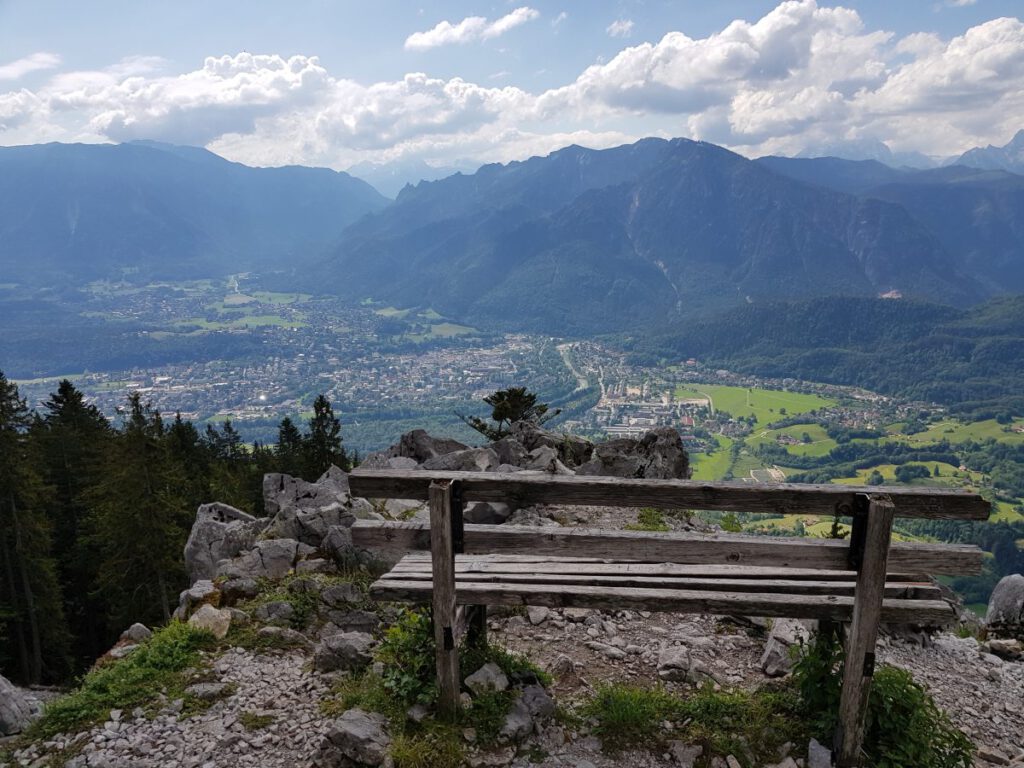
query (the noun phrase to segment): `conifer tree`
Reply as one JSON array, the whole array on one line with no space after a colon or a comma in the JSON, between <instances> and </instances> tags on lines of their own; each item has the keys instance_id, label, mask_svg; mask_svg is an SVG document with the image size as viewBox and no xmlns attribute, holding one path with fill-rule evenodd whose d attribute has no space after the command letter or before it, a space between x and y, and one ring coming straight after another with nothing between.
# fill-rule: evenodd
<instances>
[{"instance_id":1,"label":"conifer tree","mask_svg":"<svg viewBox=\"0 0 1024 768\"><path fill-rule=\"evenodd\" d=\"M298 476L303 473L303 460L304 450L302 434L290 417L286 416L281 421L278 430L278 438L274 451L277 461L278 471L289 475Z\"/></svg>"},{"instance_id":2,"label":"conifer tree","mask_svg":"<svg viewBox=\"0 0 1024 768\"><path fill-rule=\"evenodd\" d=\"M88 510L85 499L86 491L98 481L104 453L110 443L112 432L109 422L95 406L86 402L84 396L68 379L60 381L57 391L43 404L44 415L37 418L30 433L38 448L39 466L46 483L54 489L54 500L46 509L53 526L53 550L64 599L65 614L74 642L74 654L79 664L89 664L106 649L101 605L88 592L95 579L97 555L80 532Z\"/></svg>"},{"instance_id":3,"label":"conifer tree","mask_svg":"<svg viewBox=\"0 0 1024 768\"><path fill-rule=\"evenodd\" d=\"M137 392L128 396L128 407L123 426L107 457L103 477L91 493L90 538L98 548L101 557L96 588L108 601L108 616L111 631L117 632L134 621L165 621L170 618L172 602L184 584L185 578L181 553L195 515L183 491L185 479L182 465L170 454L167 432L159 413L142 403Z\"/></svg>"},{"instance_id":4,"label":"conifer tree","mask_svg":"<svg viewBox=\"0 0 1024 768\"><path fill-rule=\"evenodd\" d=\"M315 481L333 465L345 470L349 469L346 455L342 447L340 420L335 416L331 405L325 395L319 394L313 405L314 415L309 421L309 431L304 440L305 467L304 478L310 481Z\"/></svg>"},{"instance_id":5,"label":"conifer tree","mask_svg":"<svg viewBox=\"0 0 1024 768\"><path fill-rule=\"evenodd\" d=\"M8 672L16 679L29 683L60 680L68 671L68 636L63 613L62 599L51 550L50 526L43 510L53 501L53 490L44 483L36 468L38 459L28 438L31 415L16 386L0 372L0 604L10 649L6 654L13 662Z\"/></svg>"}]
</instances>

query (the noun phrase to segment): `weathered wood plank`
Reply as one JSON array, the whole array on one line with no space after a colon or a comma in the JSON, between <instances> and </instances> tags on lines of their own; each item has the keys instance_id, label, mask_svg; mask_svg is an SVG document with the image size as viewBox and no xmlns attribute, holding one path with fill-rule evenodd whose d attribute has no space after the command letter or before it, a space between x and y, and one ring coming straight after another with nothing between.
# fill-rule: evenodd
<instances>
[{"instance_id":1,"label":"weathered wood plank","mask_svg":"<svg viewBox=\"0 0 1024 768\"><path fill-rule=\"evenodd\" d=\"M646 563L626 561L550 557L522 557L514 555L456 555L456 572L534 573L620 575L675 576L710 578L723 578L856 581L857 571L796 568L779 568L708 564L702 565L690 565L671 563ZM429 564L429 552L411 552L403 557L395 566L392 572L408 569L417 570ZM894 573L887 574L887 581L929 583L929 577L924 574Z\"/></svg>"},{"instance_id":2,"label":"weathered wood plank","mask_svg":"<svg viewBox=\"0 0 1024 768\"><path fill-rule=\"evenodd\" d=\"M854 768L861 764L861 750L864 738L868 699L874 667L874 658L880 617L884 621L884 602L885 577L895 509L893 502L887 496L871 495L866 520L855 520L854 525L866 525L865 551L857 582L853 613L846 645L836 744L839 768Z\"/></svg>"},{"instance_id":3,"label":"weathered wood plank","mask_svg":"<svg viewBox=\"0 0 1024 768\"><path fill-rule=\"evenodd\" d=\"M840 581L713 579L666 577L571 575L540 573L487 573L461 572L456 574L456 584L473 583L530 583L534 584L608 586L759 593L824 595L829 594L854 596L856 583L852 581ZM888 583L885 587L885 598L940 600L942 591L936 586L907 583ZM432 581L432 571L426 570L392 571L381 577L381 581Z\"/></svg>"},{"instance_id":4,"label":"weathered wood plank","mask_svg":"<svg viewBox=\"0 0 1024 768\"><path fill-rule=\"evenodd\" d=\"M849 621L853 611L853 597L832 596L782 595L655 589L498 583L461 583L456 584L456 599L459 604L530 605L552 607L576 607L618 610L643 610L668 612L801 618ZM952 609L945 601L891 599L883 602L882 621L896 623L945 624L956 618ZM378 580L371 586L370 593L376 600L424 602L430 601L431 585L421 580Z\"/></svg>"},{"instance_id":5,"label":"weathered wood plank","mask_svg":"<svg viewBox=\"0 0 1024 768\"><path fill-rule=\"evenodd\" d=\"M438 690L438 707L440 716L451 719L456 715L459 705L460 679L458 653L455 641L455 635L458 622L456 611L456 592L454 568L454 552L452 530L452 490L450 481L438 481L431 484L429 491L430 529L433 581L431 585L432 595Z\"/></svg>"},{"instance_id":6,"label":"weathered wood plank","mask_svg":"<svg viewBox=\"0 0 1024 768\"><path fill-rule=\"evenodd\" d=\"M632 479L586 476L558 476L545 473L520 472L509 474L462 472L375 470L353 471L348 479L353 495L371 498L426 499L429 484L436 479L457 479L462 481L466 501L512 502L519 505L546 504L697 509L767 513L832 515L836 513L851 514L856 494L887 493L896 505L897 516L943 519L987 519L992 506L979 495L958 490L911 487L863 487L836 485L789 484L763 485L746 483Z\"/></svg>"},{"instance_id":7,"label":"weathered wood plank","mask_svg":"<svg viewBox=\"0 0 1024 768\"><path fill-rule=\"evenodd\" d=\"M466 525L464 553L471 554L513 552L527 550L539 554L617 558L658 563L741 565L848 570L848 544L841 540L744 536L732 534L702 534L686 532L658 533L571 528L540 528L516 526ZM965 574L981 572L982 552L972 545L892 544L889 559L891 567L898 571L944 574ZM352 528L353 541L365 548L402 551L430 548L430 528L422 522L395 522L357 521Z\"/></svg>"}]
</instances>

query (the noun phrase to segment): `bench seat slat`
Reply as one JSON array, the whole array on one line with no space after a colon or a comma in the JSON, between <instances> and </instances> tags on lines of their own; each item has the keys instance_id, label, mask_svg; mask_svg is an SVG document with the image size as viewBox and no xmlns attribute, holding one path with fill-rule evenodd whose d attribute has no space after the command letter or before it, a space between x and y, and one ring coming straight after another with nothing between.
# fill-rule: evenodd
<instances>
[{"instance_id":1,"label":"bench seat slat","mask_svg":"<svg viewBox=\"0 0 1024 768\"><path fill-rule=\"evenodd\" d=\"M580 528L546 528L500 525L466 525L464 529L464 552L471 554L521 552L526 549L536 554L612 558L623 557L636 561L810 568L848 570L849 542L841 540L747 536L731 534L702 534L686 532L651 533ZM982 558L981 550L972 545L891 544L888 561L892 570L944 574L972 574L981 572ZM420 522L384 522L359 520L351 528L353 542L363 548L385 550L421 550L430 548L430 525Z\"/></svg>"},{"instance_id":2,"label":"bench seat slat","mask_svg":"<svg viewBox=\"0 0 1024 768\"><path fill-rule=\"evenodd\" d=\"M541 584L456 582L456 600L458 604L520 605L640 610L728 615L748 615L850 621L854 601L853 597L830 595L793 595L622 587ZM941 600L884 599L881 620L892 623L946 624L955 618L952 606ZM370 593L374 599L411 602L429 602L432 588L429 581L396 579L380 579L371 586Z\"/></svg>"},{"instance_id":3,"label":"bench seat slat","mask_svg":"<svg viewBox=\"0 0 1024 768\"><path fill-rule=\"evenodd\" d=\"M818 595L829 594L854 596L856 582L793 580L705 579L699 578L644 576L606 576L541 573L487 573L463 572L456 575L456 583L520 583L657 588L689 590ZM884 597L910 599L939 599L942 593L936 586L903 582L905 583L886 583ZM431 581L432 573L429 569L417 571L395 570L382 577L382 581Z\"/></svg>"},{"instance_id":4,"label":"bench seat slat","mask_svg":"<svg viewBox=\"0 0 1024 768\"><path fill-rule=\"evenodd\" d=\"M671 576L711 578L734 578L774 580L856 581L856 571L794 568L776 568L709 564L699 565L688 565L672 563L646 563L572 558L538 557L525 560L517 555L456 555L455 573L469 572L486 573L543 573L574 575L610 575ZM431 564L425 553L412 552L403 557L392 571L417 571ZM929 576L922 574L888 573L888 582L929 582Z\"/></svg>"}]
</instances>

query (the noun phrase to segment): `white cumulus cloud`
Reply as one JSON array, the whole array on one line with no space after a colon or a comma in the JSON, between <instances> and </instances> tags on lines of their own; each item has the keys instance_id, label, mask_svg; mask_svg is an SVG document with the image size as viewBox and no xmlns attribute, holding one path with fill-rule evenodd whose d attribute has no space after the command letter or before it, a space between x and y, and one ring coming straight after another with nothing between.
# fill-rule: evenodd
<instances>
[{"instance_id":1,"label":"white cumulus cloud","mask_svg":"<svg viewBox=\"0 0 1024 768\"><path fill-rule=\"evenodd\" d=\"M526 6L518 8L492 22L484 17L477 16L467 17L455 24L445 20L428 30L414 33L405 40L405 49L420 51L451 44L464 44L472 41L490 39L500 36L512 29L539 17L540 13L535 9Z\"/></svg>"},{"instance_id":2,"label":"white cumulus cloud","mask_svg":"<svg viewBox=\"0 0 1024 768\"><path fill-rule=\"evenodd\" d=\"M0 81L7 80L16 80L34 71L52 69L60 65L61 57L55 54L46 52L38 52L5 64L0 64Z\"/></svg>"},{"instance_id":3,"label":"white cumulus cloud","mask_svg":"<svg viewBox=\"0 0 1024 768\"><path fill-rule=\"evenodd\" d=\"M606 32L613 37L629 37L635 25L633 21L629 19L620 19L613 22L606 28Z\"/></svg>"},{"instance_id":4,"label":"white cumulus cloud","mask_svg":"<svg viewBox=\"0 0 1024 768\"><path fill-rule=\"evenodd\" d=\"M399 78L363 83L326 68L315 55L240 54L209 57L190 72L169 72L167 61L132 58L99 70L58 72L34 87L0 86L0 145L44 141L118 141L143 137L206 146L238 161L261 165L300 163L344 168L356 162L414 158L433 162L510 160L572 142L601 146L653 135L706 139L752 155L830 145L887 146L895 151L951 156L975 145L1003 144L1024 124L1024 23L1014 18L997 18L948 38L926 31L902 36L867 26L856 10L804 0L786 0L757 20L737 20L701 38L673 30L658 39L625 46L607 61L588 67L556 88L533 91L514 85L514 78L483 77L486 83L413 71ZM499 35L533 16L525 7L496 20L451 24L443 35L471 34L476 41ZM16 61L0 71L28 71Z\"/></svg>"}]
</instances>

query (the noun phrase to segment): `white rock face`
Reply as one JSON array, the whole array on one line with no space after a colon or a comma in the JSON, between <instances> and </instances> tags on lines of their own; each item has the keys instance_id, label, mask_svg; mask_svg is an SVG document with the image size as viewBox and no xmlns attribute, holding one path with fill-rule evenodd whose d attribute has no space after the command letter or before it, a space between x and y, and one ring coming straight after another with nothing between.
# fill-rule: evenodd
<instances>
[{"instance_id":1,"label":"white rock face","mask_svg":"<svg viewBox=\"0 0 1024 768\"><path fill-rule=\"evenodd\" d=\"M209 604L205 604L189 618L189 625L210 631L218 639L224 639L230 627L232 619L231 611L224 609L218 609Z\"/></svg>"},{"instance_id":2,"label":"white rock face","mask_svg":"<svg viewBox=\"0 0 1024 768\"><path fill-rule=\"evenodd\" d=\"M1009 634L1018 634L1024 631L1024 575L1018 574L1012 574L1001 579L992 593L986 615L986 624L990 627Z\"/></svg>"},{"instance_id":3,"label":"white rock face","mask_svg":"<svg viewBox=\"0 0 1024 768\"><path fill-rule=\"evenodd\" d=\"M37 706L19 689L4 677L0 675L0 737L19 733L29 724L36 714Z\"/></svg>"}]
</instances>

